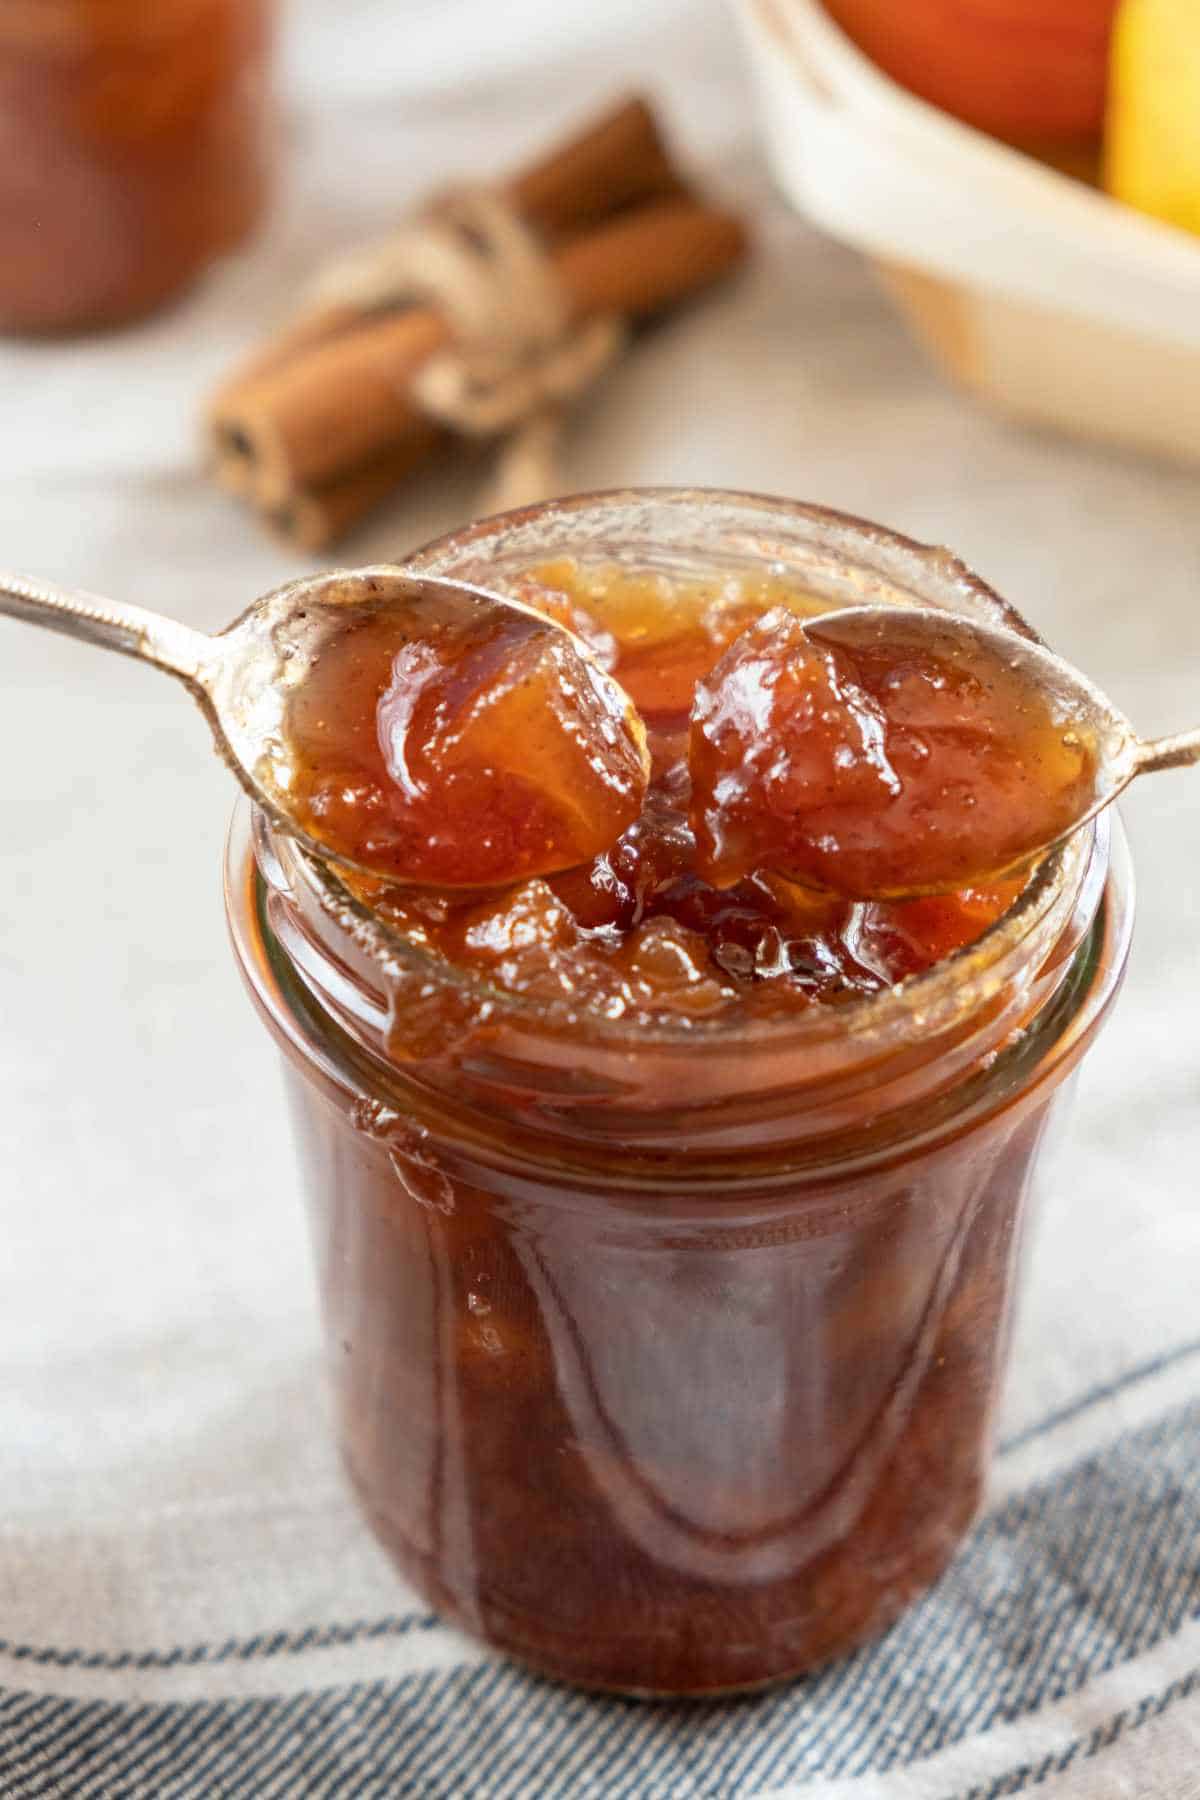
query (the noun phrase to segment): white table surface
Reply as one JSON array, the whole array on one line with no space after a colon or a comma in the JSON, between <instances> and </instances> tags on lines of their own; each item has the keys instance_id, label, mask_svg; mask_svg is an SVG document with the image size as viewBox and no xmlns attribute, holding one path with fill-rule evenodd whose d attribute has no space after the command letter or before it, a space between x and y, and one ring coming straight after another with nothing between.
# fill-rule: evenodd
<instances>
[{"instance_id":1,"label":"white table surface","mask_svg":"<svg viewBox=\"0 0 1200 1800\"><path fill-rule=\"evenodd\" d=\"M109 1647L336 1619L375 1605L388 1576L346 1498L323 1430L312 1284L273 1052L240 988L225 941L218 873L231 789L184 694L150 671L0 619L0 1593L6 1638ZM624 0L584 13L531 0L501 9L462 0L392 9L376 0L303 0L289 19L287 181L268 234L182 305L138 330L88 342L0 345L0 563L165 609L200 628L219 627L254 594L311 565L279 549L206 482L198 458L196 411L212 381L278 310L318 254L379 230L433 179L500 166L618 88L649 79L688 155L758 221L759 253L748 277L642 344L589 404L569 443L569 486L679 481L777 491L848 509L957 548L1152 733L1200 719L1200 513L1196 475L1001 424L939 384L854 256L814 237L772 197L754 142L751 106L729 19L695 0ZM1200 1240L1200 775L1144 782L1123 807L1140 881L1140 918L1128 983L1114 1020L1086 1066L1071 1138L1046 1201L1005 1400L1010 1432L1200 1335L1195 1298ZM470 510L471 480L418 484L344 553L355 561L401 553ZM272 1518L271 1566L241 1553L240 1518ZM173 1583L172 1555L211 1578Z\"/></svg>"}]
</instances>

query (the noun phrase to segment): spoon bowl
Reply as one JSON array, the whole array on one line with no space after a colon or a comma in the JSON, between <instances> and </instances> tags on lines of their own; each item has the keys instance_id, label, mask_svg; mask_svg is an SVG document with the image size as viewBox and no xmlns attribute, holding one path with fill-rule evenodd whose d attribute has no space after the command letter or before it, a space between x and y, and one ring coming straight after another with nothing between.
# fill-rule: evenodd
<instances>
[{"instance_id":1,"label":"spoon bowl","mask_svg":"<svg viewBox=\"0 0 1200 1800\"><path fill-rule=\"evenodd\" d=\"M826 632L836 627L841 635L862 641L887 634L902 622L915 634L927 634L931 647L950 629L959 644L989 651L1050 708L1065 731L1077 733L1091 753L1093 786L1086 806L1056 837L1031 847L1030 855L1049 851L1111 804L1137 776L1163 769L1188 766L1200 760L1200 730L1152 740L1141 738L1130 721L1089 677L1040 642L1002 627L929 607L887 605L850 608L812 621Z\"/></svg>"},{"instance_id":2,"label":"spoon bowl","mask_svg":"<svg viewBox=\"0 0 1200 1800\"><path fill-rule=\"evenodd\" d=\"M296 751L289 734L289 716L321 662L353 620L380 613L436 618L450 629L510 628L514 622L531 621L528 633L586 675L587 697L608 738L621 749L632 788L640 775L643 791L649 767L644 728L625 692L594 663L586 647L571 631L524 605L463 582L412 576L396 565L379 565L298 578L260 597L220 633L209 636L155 612L14 575L0 574L0 612L148 662L182 681L209 721L219 755L268 819L314 855L371 878L403 882L404 875L365 856L351 854L306 824L298 799Z\"/></svg>"},{"instance_id":3,"label":"spoon bowl","mask_svg":"<svg viewBox=\"0 0 1200 1800\"><path fill-rule=\"evenodd\" d=\"M1146 743L1094 683L1033 639L937 608L886 604L850 608L800 619L778 608L755 622L733 642L698 689L691 722L692 819L702 866L716 885L727 886L759 867L773 868L800 884L855 900L902 901L1012 879L1094 817L1141 773L1200 760L1200 732Z\"/></svg>"},{"instance_id":4,"label":"spoon bowl","mask_svg":"<svg viewBox=\"0 0 1200 1800\"><path fill-rule=\"evenodd\" d=\"M261 597L222 632L210 637L154 612L24 578L0 574L0 612L149 662L182 681L207 716L221 757L270 820L316 856L371 878L454 888L488 887L589 861L635 818L650 774L645 729L630 699L569 629L520 603L463 582L414 575L399 566L378 565L299 578ZM904 899L1005 877L1046 853L1108 806L1139 774L1200 762L1200 730L1146 742L1093 682L1042 645L1015 633L940 609L889 604L853 607L802 620L780 611L767 614L732 644L700 689L692 721L693 817L708 866L721 886L755 866L779 868L800 882L864 899ZM297 751L288 722L352 620L387 615L487 637L518 647L513 689L529 690L481 730L482 757L474 769L449 768L457 804L466 805L465 857L431 868L420 860L454 810L439 770L422 812L404 824L413 864L382 859L368 835L363 850L313 827L298 788ZM796 672L824 657L817 716L835 722L814 764L808 745L774 817L754 789L755 758L780 767L770 733L787 715L775 703L785 688L812 708ZM927 703L937 669L973 684L971 728L993 762L966 760L966 776L942 748L964 721L935 719L927 744L913 725L913 695L924 680ZM713 783L758 800L757 837L733 816L696 804L696 787L707 756ZM900 777L882 752L890 696L903 690L897 741L910 757L915 742L928 766ZM507 867L482 853L507 833L537 840L532 859ZM721 672L726 671L741 719L730 747L713 749L722 719ZM808 813L818 819L806 847L809 866L788 860L787 834ZM846 674L872 667L888 676L877 693L865 695ZM580 784L597 781L598 811L590 820L579 802ZM442 739L462 738L461 717L441 707ZM541 795L522 775L528 763L547 776L548 813ZM410 785L403 741L389 771L401 788ZM1045 768L1063 758L1071 774L1052 793ZM411 717L409 694L389 690L393 716ZM545 817L569 820L556 844L545 833ZM837 742L838 707L859 733ZM849 818L848 855L837 869L838 835ZM864 777L888 788L862 804ZM374 693L365 739L377 739ZM962 805L956 820L945 802L947 791ZM968 854L973 832L982 848L975 863ZM915 842L920 851L911 871L905 860ZM993 829L988 839L977 825L987 814ZM870 840L877 825L891 842Z\"/></svg>"}]
</instances>

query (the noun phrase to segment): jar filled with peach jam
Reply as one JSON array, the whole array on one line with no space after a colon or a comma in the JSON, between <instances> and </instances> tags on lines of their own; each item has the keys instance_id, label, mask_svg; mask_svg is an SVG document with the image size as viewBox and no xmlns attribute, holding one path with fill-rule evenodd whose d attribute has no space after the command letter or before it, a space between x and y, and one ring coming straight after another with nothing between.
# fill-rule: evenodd
<instances>
[{"instance_id":1,"label":"jar filled with peach jam","mask_svg":"<svg viewBox=\"0 0 1200 1800\"><path fill-rule=\"evenodd\" d=\"M227 894L236 953L260 1012L283 1052L315 1249L345 1466L372 1527L403 1573L436 1608L490 1644L557 1678L633 1693L695 1695L750 1688L807 1669L881 1631L944 1570L982 1503L1032 1182L1055 1106L1114 998L1127 952L1132 889L1124 852L1104 821L1081 831L1021 884L902 904L864 906L799 892L765 874L718 895L690 870L677 735L692 686L748 616L783 601L809 613L862 601L916 601L1027 629L1007 605L952 558L857 521L782 501L703 492L647 491L569 499L476 525L428 547L408 566L505 589L569 621L626 685L647 720L656 773L642 821L592 868L471 898L349 887L243 807L231 837Z\"/></svg>"},{"instance_id":2,"label":"jar filled with peach jam","mask_svg":"<svg viewBox=\"0 0 1200 1800\"><path fill-rule=\"evenodd\" d=\"M60 331L118 324L150 311L246 236L259 215L264 200L270 132L268 73L275 0L6 0L0 11L0 328L20 332Z\"/></svg>"}]
</instances>

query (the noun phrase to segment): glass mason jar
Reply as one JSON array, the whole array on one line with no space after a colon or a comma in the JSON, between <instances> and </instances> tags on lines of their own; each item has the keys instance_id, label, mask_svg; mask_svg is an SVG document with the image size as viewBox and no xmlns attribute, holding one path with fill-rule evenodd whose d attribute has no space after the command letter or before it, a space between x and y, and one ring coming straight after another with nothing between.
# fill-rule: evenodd
<instances>
[{"instance_id":1,"label":"glass mason jar","mask_svg":"<svg viewBox=\"0 0 1200 1800\"><path fill-rule=\"evenodd\" d=\"M884 1629L944 1568L981 1505L1030 1184L1057 1098L1109 1009L1126 959L1132 898L1127 860L1104 822L1076 833L981 940L926 973L878 995L787 1016L644 1027L508 995L388 934L327 872L242 806L231 837L227 895L235 949L259 1010L283 1052L308 1200L345 1461L368 1519L401 1569L436 1608L492 1644L559 1678L637 1693L699 1694L751 1687L807 1668ZM1029 629L957 560L857 521L782 501L700 492L651 491L575 498L477 524L421 551L409 568L495 583L548 558L599 559L695 576L770 566L835 603L913 599Z\"/></svg>"},{"instance_id":2,"label":"glass mason jar","mask_svg":"<svg viewBox=\"0 0 1200 1800\"><path fill-rule=\"evenodd\" d=\"M35 332L112 325L142 314L167 298L248 233L262 209L269 142L268 68L275 0L5 0L0 9L0 329Z\"/></svg>"}]
</instances>

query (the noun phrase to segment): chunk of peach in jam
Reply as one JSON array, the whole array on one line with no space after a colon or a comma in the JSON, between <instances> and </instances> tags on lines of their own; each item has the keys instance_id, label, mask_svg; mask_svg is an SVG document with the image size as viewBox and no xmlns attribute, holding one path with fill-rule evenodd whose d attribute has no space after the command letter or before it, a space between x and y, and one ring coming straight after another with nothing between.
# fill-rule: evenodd
<instances>
[{"instance_id":1,"label":"chunk of peach in jam","mask_svg":"<svg viewBox=\"0 0 1200 1800\"><path fill-rule=\"evenodd\" d=\"M565 1004L599 1018L697 1021L725 1012L771 1016L870 994L923 970L978 938L1013 901L1021 881L977 886L936 899L868 904L809 888L763 867L747 868L730 884L715 880L698 848L690 817L692 793L687 759L687 719L695 691L740 632L785 601L785 616L799 620L829 606L772 575L699 582L617 567L560 562L492 583L570 629L597 654L639 706L646 723L654 773L639 815L596 854L569 868L489 894L459 895L373 886L357 890L386 922L447 960L535 1001Z\"/></svg>"},{"instance_id":2,"label":"chunk of peach in jam","mask_svg":"<svg viewBox=\"0 0 1200 1800\"><path fill-rule=\"evenodd\" d=\"M698 687L690 734L691 810L702 871L717 884L733 883L762 866L786 870L798 880L854 899L882 899L985 885L1019 867L1086 812L1093 786L1094 752L1079 721L1052 697L1036 690L999 650L964 636L950 618L844 614L806 622L777 609L747 628Z\"/></svg>"},{"instance_id":3,"label":"chunk of peach in jam","mask_svg":"<svg viewBox=\"0 0 1200 1800\"><path fill-rule=\"evenodd\" d=\"M648 770L641 730L620 690L568 635L528 611L502 605L467 607L431 589L396 606L354 607L289 703L286 725L293 800L301 824L325 847L380 876L439 887L489 887L584 863L608 848L640 813Z\"/></svg>"},{"instance_id":4,"label":"chunk of peach in jam","mask_svg":"<svg viewBox=\"0 0 1200 1800\"><path fill-rule=\"evenodd\" d=\"M618 677L652 731L660 737L685 733L697 683L709 672L720 653L747 626L773 606L803 615L826 609L825 604L773 574L742 574L702 581L602 564L580 565L565 561L541 566L513 590L517 597L571 628L588 644L613 645L603 664Z\"/></svg>"}]
</instances>

